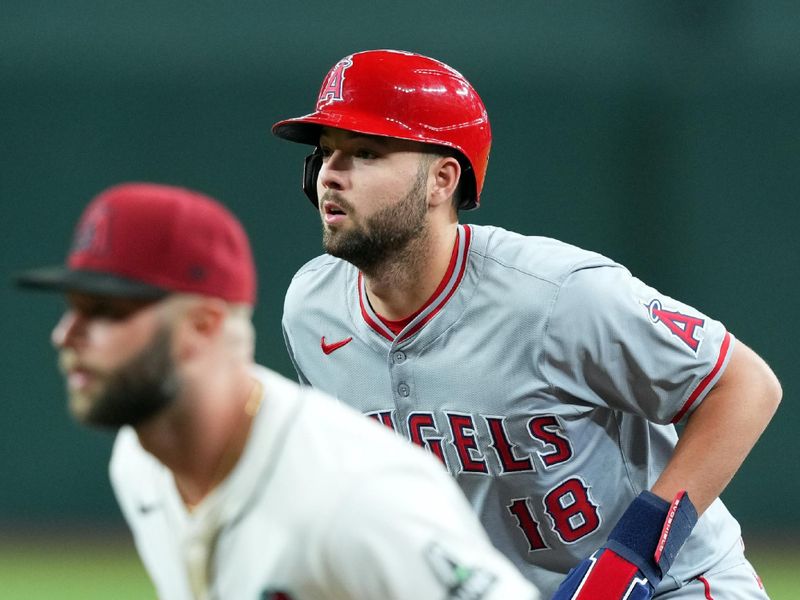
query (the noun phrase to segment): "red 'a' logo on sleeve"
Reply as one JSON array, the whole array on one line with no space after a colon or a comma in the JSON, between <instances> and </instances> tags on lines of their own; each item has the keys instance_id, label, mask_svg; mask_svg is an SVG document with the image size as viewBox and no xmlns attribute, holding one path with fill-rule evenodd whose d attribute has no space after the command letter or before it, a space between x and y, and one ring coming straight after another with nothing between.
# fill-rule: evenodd
<instances>
[{"instance_id":1,"label":"red 'a' logo on sleeve","mask_svg":"<svg viewBox=\"0 0 800 600\"><path fill-rule=\"evenodd\" d=\"M337 63L330 71L321 88L318 100L318 105L332 101L339 101L343 100L343 88L345 77L345 71L354 64L350 57L346 57Z\"/></svg>"},{"instance_id":2,"label":"red 'a' logo on sleeve","mask_svg":"<svg viewBox=\"0 0 800 600\"><path fill-rule=\"evenodd\" d=\"M700 338L695 336L697 329L702 329L704 324L704 320L699 318L674 311L667 310L663 308L659 299L653 299L646 307L648 310L650 318L653 323L660 323L667 327L671 333L680 339L694 351L696 352L700 343Z\"/></svg>"}]
</instances>

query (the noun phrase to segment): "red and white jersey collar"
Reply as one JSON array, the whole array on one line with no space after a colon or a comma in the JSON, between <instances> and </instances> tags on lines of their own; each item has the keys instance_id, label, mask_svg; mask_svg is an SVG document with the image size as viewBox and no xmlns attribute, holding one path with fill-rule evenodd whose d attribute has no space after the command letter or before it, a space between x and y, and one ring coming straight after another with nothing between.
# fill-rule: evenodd
<instances>
[{"instance_id":1,"label":"red and white jersey collar","mask_svg":"<svg viewBox=\"0 0 800 600\"><path fill-rule=\"evenodd\" d=\"M464 275L466 269L472 233L469 225L458 225L456 239L448 268L442 280L432 295L422 307L413 315L403 329L396 335L378 314L373 309L369 303L364 279L362 273L358 273L358 290L361 313L366 323L376 332L388 340L394 342L404 341L414 335L442 309L457 289Z\"/></svg>"}]
</instances>

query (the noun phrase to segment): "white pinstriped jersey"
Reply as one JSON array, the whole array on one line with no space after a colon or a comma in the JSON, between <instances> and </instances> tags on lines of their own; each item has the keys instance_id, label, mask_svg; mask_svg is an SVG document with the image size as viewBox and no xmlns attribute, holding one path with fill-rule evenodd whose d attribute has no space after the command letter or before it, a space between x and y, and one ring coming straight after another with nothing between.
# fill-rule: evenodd
<instances>
[{"instance_id":1,"label":"white pinstriped jersey","mask_svg":"<svg viewBox=\"0 0 800 600\"><path fill-rule=\"evenodd\" d=\"M171 600L202 598L212 600L392 600L539 600L537 592L490 542L462 493L437 461L341 404L262 367L253 366L252 374L263 384L264 396L243 456L231 474L190 514L183 505L170 472L141 446L133 429L122 428L115 443L110 469L113 486L123 512L133 532L137 548L161 598Z\"/></svg>"},{"instance_id":2,"label":"white pinstriped jersey","mask_svg":"<svg viewBox=\"0 0 800 600\"><path fill-rule=\"evenodd\" d=\"M653 485L671 455L678 437L674 425L697 407L726 367L734 339L720 323L642 283L620 265L600 255L547 238L522 236L496 227L460 225L450 269L437 293L397 336L370 307L360 273L350 263L325 255L312 260L297 272L286 295L283 324L286 343L300 379L379 420L437 455L455 476L495 543L548 596L570 568L601 545L633 497ZM740 527L719 499L706 511L659 590L664 591L708 569L740 541Z\"/></svg>"}]
</instances>

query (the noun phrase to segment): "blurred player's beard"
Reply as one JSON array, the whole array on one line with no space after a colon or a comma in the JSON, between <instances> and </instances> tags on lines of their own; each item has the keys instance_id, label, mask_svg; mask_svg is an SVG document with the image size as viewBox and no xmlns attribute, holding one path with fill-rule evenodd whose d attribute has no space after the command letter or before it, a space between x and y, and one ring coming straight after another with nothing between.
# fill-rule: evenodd
<instances>
[{"instance_id":1,"label":"blurred player's beard","mask_svg":"<svg viewBox=\"0 0 800 600\"><path fill-rule=\"evenodd\" d=\"M363 225L356 225L348 230L323 227L323 245L328 254L346 260L368 275L374 273L377 268L395 261L400 257L408 253L409 244L414 240L423 237L427 231L427 165L423 162L420 166L416 179L407 193L399 202L378 211L366 219ZM343 200L336 198L346 209L351 208Z\"/></svg>"},{"instance_id":2,"label":"blurred player's beard","mask_svg":"<svg viewBox=\"0 0 800 600\"><path fill-rule=\"evenodd\" d=\"M99 427L118 428L123 425L137 425L143 423L173 403L180 391L181 386L171 354L171 335L167 326L162 326L154 335L153 340L141 352L110 373L93 373L97 377L102 378L99 389L82 392L70 390L70 411L80 423Z\"/></svg>"}]
</instances>

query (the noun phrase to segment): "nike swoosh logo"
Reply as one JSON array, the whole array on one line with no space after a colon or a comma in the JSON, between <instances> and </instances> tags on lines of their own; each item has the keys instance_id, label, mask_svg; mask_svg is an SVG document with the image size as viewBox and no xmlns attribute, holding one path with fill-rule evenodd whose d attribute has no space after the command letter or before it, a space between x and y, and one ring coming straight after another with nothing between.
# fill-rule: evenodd
<instances>
[{"instance_id":1,"label":"nike swoosh logo","mask_svg":"<svg viewBox=\"0 0 800 600\"><path fill-rule=\"evenodd\" d=\"M140 514L145 515L151 513L159 508L160 505L157 503L153 503L147 504L141 503L138 507Z\"/></svg>"},{"instance_id":2,"label":"nike swoosh logo","mask_svg":"<svg viewBox=\"0 0 800 600\"><path fill-rule=\"evenodd\" d=\"M334 343L328 344L325 342L325 338L326 337L322 336L320 345L322 350L324 354L328 355L351 342L353 338L349 337Z\"/></svg>"}]
</instances>

